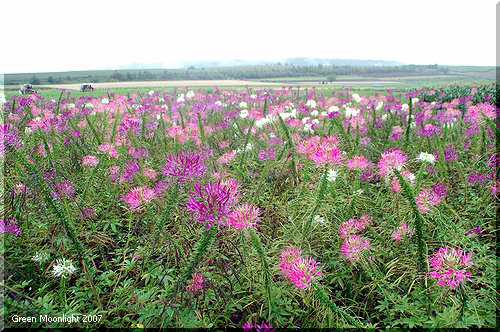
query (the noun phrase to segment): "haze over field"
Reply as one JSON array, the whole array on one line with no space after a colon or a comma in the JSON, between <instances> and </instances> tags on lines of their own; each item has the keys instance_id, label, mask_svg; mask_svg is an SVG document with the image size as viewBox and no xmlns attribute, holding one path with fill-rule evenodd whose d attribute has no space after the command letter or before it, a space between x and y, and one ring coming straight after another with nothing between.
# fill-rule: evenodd
<instances>
[{"instance_id":1,"label":"haze over field","mask_svg":"<svg viewBox=\"0 0 500 332\"><path fill-rule=\"evenodd\" d=\"M0 53L0 73L38 72L125 68L133 64L143 64L145 68L169 68L182 67L186 62L203 61L225 62L236 60L277 62L289 58L306 57L330 59L377 59L412 64L466 65L487 66L495 65L495 0L486 0L475 2L437 1L424 0L417 3L391 0L338 2L312 0L296 6L287 1L253 1L250 5L232 1L191 1L188 7L184 2L136 1L99 1L71 2L58 0L47 2L27 0L21 2L8 1L2 5L4 26L12 30L12 37L7 44L10 51Z\"/></svg>"}]
</instances>

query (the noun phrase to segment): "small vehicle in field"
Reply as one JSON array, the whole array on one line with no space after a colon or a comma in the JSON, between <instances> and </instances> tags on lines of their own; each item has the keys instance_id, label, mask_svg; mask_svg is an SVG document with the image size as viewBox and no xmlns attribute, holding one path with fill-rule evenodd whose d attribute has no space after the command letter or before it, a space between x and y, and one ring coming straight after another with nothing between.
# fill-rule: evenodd
<instances>
[{"instance_id":1,"label":"small vehicle in field","mask_svg":"<svg viewBox=\"0 0 500 332\"><path fill-rule=\"evenodd\" d=\"M22 94L36 94L37 92L37 90L30 84L22 84L21 86L20 84L20 88L19 92Z\"/></svg>"},{"instance_id":2,"label":"small vehicle in field","mask_svg":"<svg viewBox=\"0 0 500 332\"><path fill-rule=\"evenodd\" d=\"M85 83L84 83L80 85L79 91L81 92L94 91L94 89L91 84Z\"/></svg>"}]
</instances>

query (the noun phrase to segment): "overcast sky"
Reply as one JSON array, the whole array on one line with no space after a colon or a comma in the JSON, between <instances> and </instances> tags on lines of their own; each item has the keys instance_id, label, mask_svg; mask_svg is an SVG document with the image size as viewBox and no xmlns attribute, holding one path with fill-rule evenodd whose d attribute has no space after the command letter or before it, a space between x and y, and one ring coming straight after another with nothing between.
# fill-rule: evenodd
<instances>
[{"instance_id":1,"label":"overcast sky","mask_svg":"<svg viewBox=\"0 0 500 332\"><path fill-rule=\"evenodd\" d=\"M202 60L229 60L234 59L278 61L290 57L307 57L391 60L411 64L474 65L496 65L496 0L457 1L439 0L397 1L385 0L297 1L257 0L245 1L231 0L227 1L209 0L202 1L98 0L4 0L1 5L3 30L0 54L0 73L64 71L115 68L134 63L162 63L164 68L171 68L183 61Z\"/></svg>"}]
</instances>

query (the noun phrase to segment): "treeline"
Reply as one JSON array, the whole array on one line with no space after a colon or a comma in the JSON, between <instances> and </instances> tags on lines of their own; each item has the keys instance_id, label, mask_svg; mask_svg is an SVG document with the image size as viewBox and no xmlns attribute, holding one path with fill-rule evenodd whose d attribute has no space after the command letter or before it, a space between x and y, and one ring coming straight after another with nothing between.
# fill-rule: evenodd
<instances>
[{"instance_id":1,"label":"treeline","mask_svg":"<svg viewBox=\"0 0 500 332\"><path fill-rule=\"evenodd\" d=\"M52 84L88 82L92 83L101 82L136 81L175 80L212 80L235 79L268 79L286 77L299 77L308 76L323 79L327 77L333 78L337 76L388 77L411 76L425 76L444 75L448 74L448 69L434 65L373 66L304 66L275 64L277 65L199 68L191 67L184 69L159 69L137 70L114 70L86 71L55 73L45 73L5 74L5 84L20 84L24 83L39 84Z\"/></svg>"}]
</instances>

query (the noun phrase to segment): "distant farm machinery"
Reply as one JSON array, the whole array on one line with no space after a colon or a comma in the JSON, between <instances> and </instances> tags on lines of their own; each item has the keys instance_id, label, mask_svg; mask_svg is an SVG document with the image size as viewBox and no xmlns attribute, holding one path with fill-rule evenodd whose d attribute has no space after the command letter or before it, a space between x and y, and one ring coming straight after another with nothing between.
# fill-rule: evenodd
<instances>
[{"instance_id":1,"label":"distant farm machinery","mask_svg":"<svg viewBox=\"0 0 500 332\"><path fill-rule=\"evenodd\" d=\"M94 89L91 84L85 83L84 83L80 85L79 91L82 92L94 91Z\"/></svg>"},{"instance_id":2,"label":"distant farm machinery","mask_svg":"<svg viewBox=\"0 0 500 332\"><path fill-rule=\"evenodd\" d=\"M22 94L36 94L38 91L30 84L23 84L19 86L21 87L20 88L19 92Z\"/></svg>"}]
</instances>

